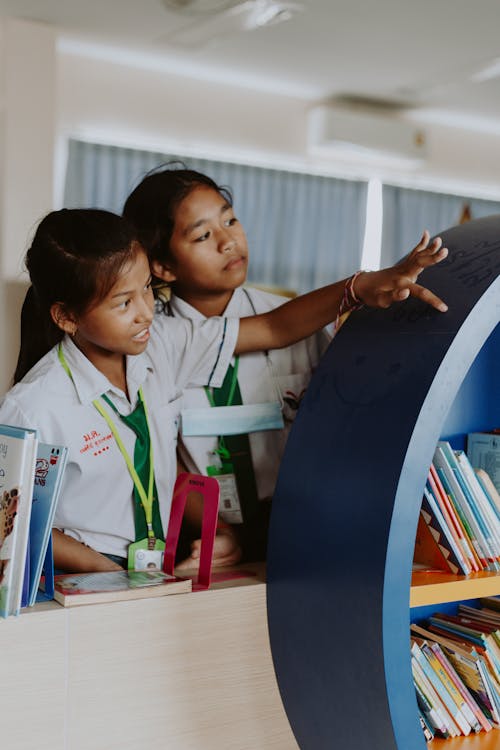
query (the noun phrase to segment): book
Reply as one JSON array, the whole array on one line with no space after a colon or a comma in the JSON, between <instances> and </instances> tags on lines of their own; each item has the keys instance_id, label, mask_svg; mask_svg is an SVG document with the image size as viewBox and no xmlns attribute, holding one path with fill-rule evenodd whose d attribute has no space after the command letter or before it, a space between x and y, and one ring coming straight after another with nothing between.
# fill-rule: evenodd
<instances>
[{"instance_id":1,"label":"book","mask_svg":"<svg viewBox=\"0 0 500 750\"><path fill-rule=\"evenodd\" d=\"M432 740L435 735L435 731L431 723L425 715L423 711L419 708L419 719L422 730L424 734L424 737L427 742Z\"/></svg>"},{"instance_id":2,"label":"book","mask_svg":"<svg viewBox=\"0 0 500 750\"><path fill-rule=\"evenodd\" d=\"M490 548L476 516L462 487L456 465L455 457L449 443L445 441L439 441L434 456L434 462L437 469L442 471L441 481L448 483L447 491L455 507L460 509L463 515L463 520L475 551L483 568L488 569L496 560L493 552Z\"/></svg>"},{"instance_id":3,"label":"book","mask_svg":"<svg viewBox=\"0 0 500 750\"><path fill-rule=\"evenodd\" d=\"M443 737L457 736L459 731L427 676L424 671L417 657L413 652L414 647L419 648L414 643L412 649L411 664L414 681L418 689L425 699L430 707L429 716L432 716L436 727Z\"/></svg>"},{"instance_id":4,"label":"book","mask_svg":"<svg viewBox=\"0 0 500 750\"><path fill-rule=\"evenodd\" d=\"M456 472L458 480L464 493L475 516L494 559L498 562L500 558L500 525L495 513L476 476L467 456L464 451L457 450L453 452L453 456L456 462ZM495 569L500 570L500 565L497 565Z\"/></svg>"},{"instance_id":5,"label":"book","mask_svg":"<svg viewBox=\"0 0 500 750\"><path fill-rule=\"evenodd\" d=\"M490 535L490 545L497 556L497 560L500 559L500 517L494 504L484 489L475 472L465 452L461 450L454 451L458 464L461 468L465 483L467 484L474 500L477 504L479 513L483 519Z\"/></svg>"},{"instance_id":6,"label":"book","mask_svg":"<svg viewBox=\"0 0 500 750\"><path fill-rule=\"evenodd\" d=\"M416 659L441 700L445 708L455 723L455 729L458 734L468 735L471 731L471 727L462 712L457 706L444 683L440 677L434 666L437 660L426 640L422 639L412 640L411 653Z\"/></svg>"},{"instance_id":7,"label":"book","mask_svg":"<svg viewBox=\"0 0 500 750\"><path fill-rule=\"evenodd\" d=\"M467 560L460 547L457 543L443 515L434 495L426 485L424 492L422 503L421 510L427 523L433 528L433 533L440 545L447 548L449 552L448 560L465 574L470 573L472 569Z\"/></svg>"},{"instance_id":8,"label":"book","mask_svg":"<svg viewBox=\"0 0 500 750\"><path fill-rule=\"evenodd\" d=\"M500 597L496 596L490 596L488 597L480 597L479 602L482 606L490 609L495 610L500 612Z\"/></svg>"},{"instance_id":9,"label":"book","mask_svg":"<svg viewBox=\"0 0 500 750\"><path fill-rule=\"evenodd\" d=\"M193 589L191 579L183 579L157 570L133 571L116 571L56 575L54 581L54 598L61 604L68 607L73 606L156 597L189 592Z\"/></svg>"},{"instance_id":10,"label":"book","mask_svg":"<svg viewBox=\"0 0 500 750\"><path fill-rule=\"evenodd\" d=\"M37 442L36 431L4 425L0 425L0 616L17 615L20 609L27 555L27 548Z\"/></svg>"},{"instance_id":11,"label":"book","mask_svg":"<svg viewBox=\"0 0 500 750\"><path fill-rule=\"evenodd\" d=\"M438 736L447 737L449 734L446 727L437 714L422 691L414 675L413 679L419 711L425 721L426 725L434 736L438 733ZM412 674L413 672L413 667L414 657L412 657Z\"/></svg>"},{"instance_id":12,"label":"book","mask_svg":"<svg viewBox=\"0 0 500 750\"><path fill-rule=\"evenodd\" d=\"M37 452L29 536L29 591L27 604L31 607L35 603L41 575L48 547L55 512L67 458L67 448L59 445L48 444L39 442Z\"/></svg>"},{"instance_id":13,"label":"book","mask_svg":"<svg viewBox=\"0 0 500 750\"><path fill-rule=\"evenodd\" d=\"M490 731L495 723L494 712L478 667L481 656L477 653L467 644L460 644L448 637L447 633L440 634L425 628L412 623L410 630L419 636L440 644L446 656L465 686L474 704L474 711L486 732Z\"/></svg>"},{"instance_id":14,"label":"book","mask_svg":"<svg viewBox=\"0 0 500 750\"><path fill-rule=\"evenodd\" d=\"M450 531L464 557L469 573L473 570L480 570L481 566L461 519L440 477L440 471L438 471L433 463L431 463L428 479L429 486L436 497L436 500L443 509L443 513L447 522L450 527Z\"/></svg>"},{"instance_id":15,"label":"book","mask_svg":"<svg viewBox=\"0 0 500 750\"><path fill-rule=\"evenodd\" d=\"M496 431L490 432L476 432L468 433L466 452L472 466L476 469L484 469L490 477L497 491L500 492L500 436Z\"/></svg>"},{"instance_id":16,"label":"book","mask_svg":"<svg viewBox=\"0 0 500 750\"><path fill-rule=\"evenodd\" d=\"M469 722L474 732L478 732L482 730L488 731L492 728L483 715L456 671L446 656L439 643L431 641L430 646L441 664L443 669L457 692L450 691Z\"/></svg>"},{"instance_id":17,"label":"book","mask_svg":"<svg viewBox=\"0 0 500 750\"><path fill-rule=\"evenodd\" d=\"M477 477L484 491L488 497L498 516L500 519L500 494L494 485L488 473L483 469L474 469Z\"/></svg>"}]
</instances>

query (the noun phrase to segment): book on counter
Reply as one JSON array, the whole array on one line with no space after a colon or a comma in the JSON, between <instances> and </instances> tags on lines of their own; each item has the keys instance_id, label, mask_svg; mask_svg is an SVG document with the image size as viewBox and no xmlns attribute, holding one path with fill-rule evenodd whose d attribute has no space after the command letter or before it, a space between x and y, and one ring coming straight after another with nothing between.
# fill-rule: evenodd
<instances>
[{"instance_id":1,"label":"book on counter","mask_svg":"<svg viewBox=\"0 0 500 750\"><path fill-rule=\"evenodd\" d=\"M38 441L36 431L4 425L0 425L0 616L17 615L20 609L24 582L24 574L28 557L27 551L37 445Z\"/></svg>"},{"instance_id":2,"label":"book on counter","mask_svg":"<svg viewBox=\"0 0 500 750\"><path fill-rule=\"evenodd\" d=\"M156 597L188 592L192 591L192 581L174 576L157 570L131 571L115 571L56 575L54 581L54 599L64 606L72 606Z\"/></svg>"},{"instance_id":3,"label":"book on counter","mask_svg":"<svg viewBox=\"0 0 500 750\"><path fill-rule=\"evenodd\" d=\"M33 606L36 599L43 567L45 563L52 529L52 525L59 496L67 458L67 448L63 446L43 443L38 443L31 513L28 552L29 565L26 566L25 577L28 581L28 595L26 604ZM47 581L44 589L47 590Z\"/></svg>"}]
</instances>

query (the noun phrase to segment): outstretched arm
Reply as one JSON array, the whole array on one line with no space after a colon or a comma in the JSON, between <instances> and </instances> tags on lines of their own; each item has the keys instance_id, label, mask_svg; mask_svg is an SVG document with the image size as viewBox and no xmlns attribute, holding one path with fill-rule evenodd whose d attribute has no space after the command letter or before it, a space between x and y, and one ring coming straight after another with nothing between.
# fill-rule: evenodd
<instances>
[{"instance_id":1,"label":"outstretched arm","mask_svg":"<svg viewBox=\"0 0 500 750\"><path fill-rule=\"evenodd\" d=\"M267 313L240 320L240 328L235 353L286 347L310 335L334 320L338 314L348 279L340 281L296 298L285 304ZM417 297L443 313L447 310L446 304L428 289L416 283L419 275L427 267L437 264L447 256L448 252L439 237L429 243L429 233L425 231L421 240L411 252L400 262L389 268L371 272L361 272L356 278L354 291L358 299L367 306L387 308L394 302L402 301L410 296Z\"/></svg>"}]
</instances>

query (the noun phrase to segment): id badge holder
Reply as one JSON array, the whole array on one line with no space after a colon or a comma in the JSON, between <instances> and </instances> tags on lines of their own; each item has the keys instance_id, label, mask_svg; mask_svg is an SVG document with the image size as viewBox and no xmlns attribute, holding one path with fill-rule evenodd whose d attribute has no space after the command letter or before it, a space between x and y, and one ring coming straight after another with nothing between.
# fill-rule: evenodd
<instances>
[{"instance_id":1,"label":"id badge holder","mask_svg":"<svg viewBox=\"0 0 500 750\"><path fill-rule=\"evenodd\" d=\"M220 492L219 509L219 514L223 521L230 524L239 524L243 522L243 518L240 499L235 475L233 465L228 459L224 459L206 467L207 475L216 479L219 485Z\"/></svg>"},{"instance_id":2,"label":"id badge holder","mask_svg":"<svg viewBox=\"0 0 500 750\"><path fill-rule=\"evenodd\" d=\"M163 564L165 545L164 541L156 539L153 548L149 538L144 538L129 545L128 550L128 570L162 570Z\"/></svg>"}]
</instances>

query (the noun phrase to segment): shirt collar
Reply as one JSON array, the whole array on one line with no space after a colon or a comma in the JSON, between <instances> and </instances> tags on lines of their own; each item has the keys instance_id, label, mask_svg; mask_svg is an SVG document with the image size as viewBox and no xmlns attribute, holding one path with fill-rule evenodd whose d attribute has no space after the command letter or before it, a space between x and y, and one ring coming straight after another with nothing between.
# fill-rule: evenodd
<instances>
[{"instance_id":1,"label":"shirt collar","mask_svg":"<svg viewBox=\"0 0 500 750\"><path fill-rule=\"evenodd\" d=\"M70 370L77 395L82 404L87 404L98 398L105 393L111 392L123 397L123 393L106 378L77 347L67 334L62 341L62 350ZM135 403L139 387L145 382L148 372L153 370L149 357L144 353L126 357L127 380L130 402Z\"/></svg>"},{"instance_id":2,"label":"shirt collar","mask_svg":"<svg viewBox=\"0 0 500 750\"><path fill-rule=\"evenodd\" d=\"M204 315L191 305L174 294L172 294L169 303L171 310L175 316L184 317L196 321L201 321L207 319ZM244 293L242 288L238 287L234 292L224 312L222 317L241 317L241 305L244 298Z\"/></svg>"}]
</instances>

